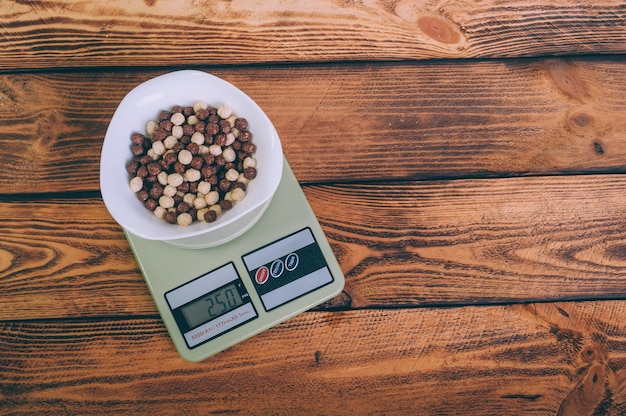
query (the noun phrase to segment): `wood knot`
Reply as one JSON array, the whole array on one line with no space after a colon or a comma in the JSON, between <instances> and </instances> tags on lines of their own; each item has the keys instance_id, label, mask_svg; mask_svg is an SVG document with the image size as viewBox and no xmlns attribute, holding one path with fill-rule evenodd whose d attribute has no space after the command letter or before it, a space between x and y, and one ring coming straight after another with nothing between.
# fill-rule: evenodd
<instances>
[{"instance_id":1,"label":"wood knot","mask_svg":"<svg viewBox=\"0 0 626 416\"><path fill-rule=\"evenodd\" d=\"M456 44L461 42L462 36L457 26L452 24L447 20L439 16L433 15L429 15L425 16L418 17L417 24L418 28L427 36L439 42L447 44Z\"/></svg>"},{"instance_id":2,"label":"wood knot","mask_svg":"<svg viewBox=\"0 0 626 416\"><path fill-rule=\"evenodd\" d=\"M594 119L591 115L584 113L574 113L570 118L571 124L580 128L584 128L592 125L594 121Z\"/></svg>"},{"instance_id":3,"label":"wood knot","mask_svg":"<svg viewBox=\"0 0 626 416\"><path fill-rule=\"evenodd\" d=\"M602 352L598 350L598 346L594 345L593 343L582 348L580 353L582 361L588 363L595 361L599 361L602 360Z\"/></svg>"},{"instance_id":4,"label":"wood knot","mask_svg":"<svg viewBox=\"0 0 626 416\"><path fill-rule=\"evenodd\" d=\"M586 108L581 108L577 106L579 108L575 108L565 114L565 128L572 134L581 137L593 137L597 136L597 123L592 109Z\"/></svg>"},{"instance_id":5,"label":"wood knot","mask_svg":"<svg viewBox=\"0 0 626 416\"><path fill-rule=\"evenodd\" d=\"M54 146L58 139L60 127L63 126L63 120L61 115L55 110L48 115L40 119L37 123L37 130L36 128L38 139L33 143L35 152L47 152Z\"/></svg>"},{"instance_id":6,"label":"wood knot","mask_svg":"<svg viewBox=\"0 0 626 416\"><path fill-rule=\"evenodd\" d=\"M585 82L581 78L578 73L577 66L574 64L564 60L550 60L546 62L547 71L554 84L561 94L583 103L589 96Z\"/></svg>"}]
</instances>

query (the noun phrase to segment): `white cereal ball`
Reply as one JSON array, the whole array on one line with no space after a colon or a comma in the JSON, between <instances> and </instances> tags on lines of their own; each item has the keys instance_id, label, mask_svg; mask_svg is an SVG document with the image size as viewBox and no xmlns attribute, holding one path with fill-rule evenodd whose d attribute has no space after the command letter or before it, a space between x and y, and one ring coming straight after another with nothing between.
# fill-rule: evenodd
<instances>
[{"instance_id":1,"label":"white cereal ball","mask_svg":"<svg viewBox=\"0 0 626 416\"><path fill-rule=\"evenodd\" d=\"M198 193L207 194L211 191L211 185L209 182L203 181L198 184Z\"/></svg>"},{"instance_id":2,"label":"white cereal ball","mask_svg":"<svg viewBox=\"0 0 626 416\"><path fill-rule=\"evenodd\" d=\"M164 154L166 149L162 141L155 141L152 145L152 149L150 150L153 150L155 155L159 156Z\"/></svg>"},{"instance_id":3,"label":"white cereal ball","mask_svg":"<svg viewBox=\"0 0 626 416\"><path fill-rule=\"evenodd\" d=\"M207 205L205 198L197 197L193 200L193 205L197 210L202 209L206 207Z\"/></svg>"},{"instance_id":4,"label":"white cereal ball","mask_svg":"<svg viewBox=\"0 0 626 416\"><path fill-rule=\"evenodd\" d=\"M223 156L225 161L228 162L234 162L236 158L236 153L232 147L227 147L227 148L223 150L222 155Z\"/></svg>"},{"instance_id":5,"label":"white cereal ball","mask_svg":"<svg viewBox=\"0 0 626 416\"><path fill-rule=\"evenodd\" d=\"M191 142L201 145L205 143L205 135L199 132L195 132L191 137Z\"/></svg>"},{"instance_id":6,"label":"white cereal ball","mask_svg":"<svg viewBox=\"0 0 626 416\"><path fill-rule=\"evenodd\" d=\"M167 211L165 208L159 205L160 206L157 206L153 212L154 212L154 215L158 218L163 219L165 214Z\"/></svg>"},{"instance_id":7,"label":"white cereal ball","mask_svg":"<svg viewBox=\"0 0 626 416\"><path fill-rule=\"evenodd\" d=\"M195 182L201 179L201 173L198 169L191 168L186 171L185 170L184 179L189 182Z\"/></svg>"},{"instance_id":8,"label":"white cereal ball","mask_svg":"<svg viewBox=\"0 0 626 416\"><path fill-rule=\"evenodd\" d=\"M227 120L229 123L232 129L235 125L235 122L238 116L232 115L231 116L227 118Z\"/></svg>"},{"instance_id":9,"label":"white cereal ball","mask_svg":"<svg viewBox=\"0 0 626 416\"><path fill-rule=\"evenodd\" d=\"M176 125L172 127L172 136L173 136L179 139L183 136L183 130L182 126L180 126Z\"/></svg>"},{"instance_id":10,"label":"white cereal ball","mask_svg":"<svg viewBox=\"0 0 626 416\"><path fill-rule=\"evenodd\" d=\"M174 186L167 184L167 181L165 187L164 185L163 194L167 196L173 197L175 196L177 192L177 188Z\"/></svg>"},{"instance_id":11,"label":"white cereal ball","mask_svg":"<svg viewBox=\"0 0 626 416\"><path fill-rule=\"evenodd\" d=\"M205 197L205 199L207 203L207 205L212 205L217 204L217 203L219 200L219 193L216 191L212 191L208 193L207 193Z\"/></svg>"},{"instance_id":12,"label":"white cereal ball","mask_svg":"<svg viewBox=\"0 0 626 416\"><path fill-rule=\"evenodd\" d=\"M167 179L168 175L166 171L162 171L157 174L157 179L160 184L164 186L168 185L167 184Z\"/></svg>"},{"instance_id":13,"label":"white cereal ball","mask_svg":"<svg viewBox=\"0 0 626 416\"><path fill-rule=\"evenodd\" d=\"M171 149L175 146L178 141L178 140L175 136L171 135L169 136L168 136L163 140L163 144L166 149Z\"/></svg>"},{"instance_id":14,"label":"white cereal ball","mask_svg":"<svg viewBox=\"0 0 626 416\"><path fill-rule=\"evenodd\" d=\"M242 189L238 187L230 191L232 200L235 201L240 201L244 199L245 197L245 191Z\"/></svg>"},{"instance_id":15,"label":"white cereal ball","mask_svg":"<svg viewBox=\"0 0 626 416\"><path fill-rule=\"evenodd\" d=\"M209 152L209 147L203 144L199 146L199 154L201 155L208 154Z\"/></svg>"},{"instance_id":16,"label":"white cereal ball","mask_svg":"<svg viewBox=\"0 0 626 416\"><path fill-rule=\"evenodd\" d=\"M146 126L146 132L148 137L152 137L152 134L153 136L155 130L158 128L158 124L153 120L150 121L149 120Z\"/></svg>"},{"instance_id":17,"label":"white cereal ball","mask_svg":"<svg viewBox=\"0 0 626 416\"><path fill-rule=\"evenodd\" d=\"M232 108L226 104L223 104L218 108L217 113L222 119L228 119L232 114Z\"/></svg>"},{"instance_id":18,"label":"white cereal ball","mask_svg":"<svg viewBox=\"0 0 626 416\"><path fill-rule=\"evenodd\" d=\"M170 185L174 187L178 187L179 186L183 183L184 179L182 175L178 173L173 173L168 175L167 182Z\"/></svg>"},{"instance_id":19,"label":"white cereal ball","mask_svg":"<svg viewBox=\"0 0 626 416\"><path fill-rule=\"evenodd\" d=\"M185 116L181 113L176 113L171 116L170 120L175 126L179 126L183 124L185 120Z\"/></svg>"},{"instance_id":20,"label":"white cereal ball","mask_svg":"<svg viewBox=\"0 0 626 416\"><path fill-rule=\"evenodd\" d=\"M257 164L257 160L251 157L246 157L243 162L243 165L244 169L252 167L252 168L256 168Z\"/></svg>"},{"instance_id":21,"label":"white cereal ball","mask_svg":"<svg viewBox=\"0 0 626 416\"><path fill-rule=\"evenodd\" d=\"M191 205L192 205L194 200L196 197L196 195L192 193L187 193L183 195L183 201L188 204Z\"/></svg>"},{"instance_id":22,"label":"white cereal ball","mask_svg":"<svg viewBox=\"0 0 626 416\"><path fill-rule=\"evenodd\" d=\"M135 177L130 180L130 188L132 192L136 193L140 191L143 187L143 180L139 177Z\"/></svg>"},{"instance_id":23,"label":"white cereal ball","mask_svg":"<svg viewBox=\"0 0 626 416\"><path fill-rule=\"evenodd\" d=\"M191 214L187 213L182 213L177 216L177 221L178 225L187 226L192 224L193 220Z\"/></svg>"},{"instance_id":24,"label":"white cereal ball","mask_svg":"<svg viewBox=\"0 0 626 416\"><path fill-rule=\"evenodd\" d=\"M230 168L225 174L225 179L226 179L231 182L236 182L239 176L239 172L235 169Z\"/></svg>"},{"instance_id":25,"label":"white cereal ball","mask_svg":"<svg viewBox=\"0 0 626 416\"><path fill-rule=\"evenodd\" d=\"M215 211L218 217L222 214L222 209L220 205L218 204L216 204L209 207L209 210Z\"/></svg>"},{"instance_id":26,"label":"white cereal ball","mask_svg":"<svg viewBox=\"0 0 626 416\"><path fill-rule=\"evenodd\" d=\"M196 101L193 105L194 112L196 112L200 110L201 109L208 109L208 103L204 101L200 100L198 101Z\"/></svg>"},{"instance_id":27,"label":"white cereal ball","mask_svg":"<svg viewBox=\"0 0 626 416\"><path fill-rule=\"evenodd\" d=\"M213 145L209 146L209 152L214 156L219 156L222 152L222 147L216 144L211 144Z\"/></svg>"},{"instance_id":28,"label":"white cereal ball","mask_svg":"<svg viewBox=\"0 0 626 416\"><path fill-rule=\"evenodd\" d=\"M194 125L198 123L199 121L199 119L194 115L192 115L187 118L187 123L190 125Z\"/></svg>"},{"instance_id":29,"label":"white cereal ball","mask_svg":"<svg viewBox=\"0 0 626 416\"><path fill-rule=\"evenodd\" d=\"M184 165L188 165L192 162L193 157L192 153L188 150L184 149L179 152L178 157L178 161Z\"/></svg>"},{"instance_id":30,"label":"white cereal ball","mask_svg":"<svg viewBox=\"0 0 626 416\"><path fill-rule=\"evenodd\" d=\"M159 199L159 205L165 209L172 208L174 205L175 200L171 197L166 195L162 195Z\"/></svg>"},{"instance_id":31,"label":"white cereal ball","mask_svg":"<svg viewBox=\"0 0 626 416\"><path fill-rule=\"evenodd\" d=\"M231 129L231 132L227 134L226 138L227 138L226 142L226 146L230 146L231 145L235 142L236 138L235 134L234 134Z\"/></svg>"}]
</instances>

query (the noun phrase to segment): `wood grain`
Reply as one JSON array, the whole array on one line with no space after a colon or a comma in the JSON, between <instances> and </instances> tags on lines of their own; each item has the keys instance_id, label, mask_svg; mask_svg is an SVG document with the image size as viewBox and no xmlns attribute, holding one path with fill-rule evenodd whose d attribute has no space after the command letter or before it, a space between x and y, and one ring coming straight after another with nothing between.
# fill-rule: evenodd
<instances>
[{"instance_id":1,"label":"wood grain","mask_svg":"<svg viewBox=\"0 0 626 416\"><path fill-rule=\"evenodd\" d=\"M336 313L307 312L198 364L187 363L177 355L160 320L148 318L100 321L85 320L0 323L0 412L16 415L39 413L58 415L70 413L91 414L222 414L226 412L256 415L330 414L334 415L373 414L410 414L439 415L456 414L459 408L472 415L514 414L545 415L622 415L626 410L626 352L626 301L594 302L429 309L361 310Z\"/></svg>"},{"instance_id":2,"label":"wood grain","mask_svg":"<svg viewBox=\"0 0 626 416\"><path fill-rule=\"evenodd\" d=\"M0 0L0 415L130 414L363 415L495 415L620 416L626 414L626 83L626 3L616 0L567 2L563 0L309 1L109 0ZM338 297L197 364L188 363L178 356L154 305L121 228L111 219L99 196L99 154L106 128L121 98L137 84L180 67L205 70L232 82L259 103L277 127L286 155L347 277L345 289Z\"/></svg>"},{"instance_id":3,"label":"wood grain","mask_svg":"<svg viewBox=\"0 0 626 416\"><path fill-rule=\"evenodd\" d=\"M131 66L163 66L219 64L226 65L270 62L371 61L443 58L508 57L580 54L623 54L626 50L626 9L622 1L608 0L588 2L521 0L503 2L458 0L441 2L387 1L352 2L325 0L313 2L276 2L183 0L172 3L150 0L119 0L103 2L80 2L71 0L31 1L4 0L0 5L0 69L7 70L30 68Z\"/></svg>"},{"instance_id":4,"label":"wood grain","mask_svg":"<svg viewBox=\"0 0 626 416\"><path fill-rule=\"evenodd\" d=\"M598 175L594 176L535 177L488 180L467 180L305 187L305 193L331 244L347 279L344 295L327 307L356 308L498 303L578 299L626 298L626 202L626 183L621 175ZM100 199L0 202L0 276L4 297L0 305L0 319L33 319L59 317L155 314L155 308L119 226L111 219Z\"/></svg>"},{"instance_id":5,"label":"wood grain","mask_svg":"<svg viewBox=\"0 0 626 416\"><path fill-rule=\"evenodd\" d=\"M543 299L623 297L626 268L626 230L623 225L626 215L623 199L624 180L622 175L593 177L529 178L401 184L395 183L372 185L314 187L307 189L307 195L333 243L343 269L349 277L345 286L354 306L372 306L453 303L496 303Z\"/></svg>"},{"instance_id":6,"label":"wood grain","mask_svg":"<svg viewBox=\"0 0 626 416\"><path fill-rule=\"evenodd\" d=\"M474 177L592 172L626 172L626 84L626 67L622 60L580 58L411 64L355 64L297 67L205 68L241 88L260 104L277 127L287 157L299 180L304 183L389 179ZM43 193L99 190L99 152L109 122L119 102L133 87L163 71L140 72L81 72L61 74L0 74L0 160L0 194ZM389 164L390 152L395 159Z\"/></svg>"}]
</instances>

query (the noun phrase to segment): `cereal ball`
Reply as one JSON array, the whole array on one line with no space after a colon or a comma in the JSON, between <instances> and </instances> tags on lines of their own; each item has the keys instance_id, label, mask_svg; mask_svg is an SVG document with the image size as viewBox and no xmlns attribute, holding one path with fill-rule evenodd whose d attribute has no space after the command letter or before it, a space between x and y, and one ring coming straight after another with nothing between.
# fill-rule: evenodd
<instances>
[{"instance_id":1,"label":"cereal ball","mask_svg":"<svg viewBox=\"0 0 626 416\"><path fill-rule=\"evenodd\" d=\"M232 115L232 108L226 104L222 104L218 109L217 112L218 116L222 118L222 119L226 119Z\"/></svg>"},{"instance_id":2,"label":"cereal ball","mask_svg":"<svg viewBox=\"0 0 626 416\"><path fill-rule=\"evenodd\" d=\"M174 205L174 198L171 197L166 195L162 195L159 199L159 205L164 208L166 209L168 208L172 208Z\"/></svg>"},{"instance_id":3,"label":"cereal ball","mask_svg":"<svg viewBox=\"0 0 626 416\"><path fill-rule=\"evenodd\" d=\"M176 195L177 191L176 187L168 184L163 189L163 194L167 196L173 197Z\"/></svg>"},{"instance_id":4,"label":"cereal ball","mask_svg":"<svg viewBox=\"0 0 626 416\"><path fill-rule=\"evenodd\" d=\"M162 219L163 219L165 214L168 211L160 205L156 207L153 212L156 217Z\"/></svg>"},{"instance_id":5,"label":"cereal ball","mask_svg":"<svg viewBox=\"0 0 626 416\"><path fill-rule=\"evenodd\" d=\"M181 113L176 113L172 115L170 120L174 126L180 126L184 123L185 119L185 116Z\"/></svg>"},{"instance_id":6,"label":"cereal ball","mask_svg":"<svg viewBox=\"0 0 626 416\"><path fill-rule=\"evenodd\" d=\"M163 144L166 149L173 149L176 144L177 142L178 144L178 140L175 136L171 135L169 136L168 136L163 140Z\"/></svg>"},{"instance_id":7,"label":"cereal ball","mask_svg":"<svg viewBox=\"0 0 626 416\"><path fill-rule=\"evenodd\" d=\"M172 186L176 187L182 184L184 180L183 176L179 173L173 173L168 175L167 179L167 183Z\"/></svg>"},{"instance_id":8,"label":"cereal ball","mask_svg":"<svg viewBox=\"0 0 626 416\"><path fill-rule=\"evenodd\" d=\"M136 193L140 191L143 187L143 182L142 178L138 177L135 177L131 179L130 184L130 188L133 193Z\"/></svg>"},{"instance_id":9,"label":"cereal ball","mask_svg":"<svg viewBox=\"0 0 626 416\"><path fill-rule=\"evenodd\" d=\"M207 205L205 198L197 197L193 200L193 205L197 210L202 209L206 207Z\"/></svg>"},{"instance_id":10,"label":"cereal ball","mask_svg":"<svg viewBox=\"0 0 626 416\"><path fill-rule=\"evenodd\" d=\"M201 174L199 170L192 168L191 168L186 171L184 175L184 179L188 182L195 182L200 180L201 178Z\"/></svg>"},{"instance_id":11,"label":"cereal ball","mask_svg":"<svg viewBox=\"0 0 626 416\"><path fill-rule=\"evenodd\" d=\"M223 150L222 155L223 156L225 161L228 162L234 162L236 159L236 153L231 147L227 147L227 148Z\"/></svg>"},{"instance_id":12,"label":"cereal ball","mask_svg":"<svg viewBox=\"0 0 626 416\"><path fill-rule=\"evenodd\" d=\"M193 109L195 113L202 109L206 110L208 107L208 103L202 100L197 100L193 105Z\"/></svg>"},{"instance_id":13,"label":"cereal ball","mask_svg":"<svg viewBox=\"0 0 626 416\"><path fill-rule=\"evenodd\" d=\"M226 172L225 177L226 179L231 182L235 182L238 178L239 176L239 172L235 169L230 169Z\"/></svg>"},{"instance_id":14,"label":"cereal ball","mask_svg":"<svg viewBox=\"0 0 626 416\"><path fill-rule=\"evenodd\" d=\"M236 187L230 192L231 194L231 199L234 201L239 201L243 200L245 196L245 192L242 188Z\"/></svg>"},{"instance_id":15,"label":"cereal ball","mask_svg":"<svg viewBox=\"0 0 626 416\"><path fill-rule=\"evenodd\" d=\"M205 181L201 181L198 185L198 192L206 195L207 194L211 191L211 184Z\"/></svg>"},{"instance_id":16,"label":"cereal ball","mask_svg":"<svg viewBox=\"0 0 626 416\"><path fill-rule=\"evenodd\" d=\"M193 155L189 150L185 149L184 149L179 152L178 157L178 161L184 165L189 165L193 159Z\"/></svg>"},{"instance_id":17,"label":"cereal ball","mask_svg":"<svg viewBox=\"0 0 626 416\"><path fill-rule=\"evenodd\" d=\"M171 224L176 224L177 222L177 216L175 211L167 211L164 216L165 221L166 221Z\"/></svg>"},{"instance_id":18,"label":"cereal ball","mask_svg":"<svg viewBox=\"0 0 626 416\"><path fill-rule=\"evenodd\" d=\"M216 144L212 144L214 145L209 146L209 153L214 156L218 156L221 155L222 151L222 147Z\"/></svg>"},{"instance_id":19,"label":"cereal ball","mask_svg":"<svg viewBox=\"0 0 626 416\"><path fill-rule=\"evenodd\" d=\"M211 206L216 204L219 200L219 193L216 191L212 191L208 193L207 193L205 197L206 203Z\"/></svg>"},{"instance_id":20,"label":"cereal ball","mask_svg":"<svg viewBox=\"0 0 626 416\"><path fill-rule=\"evenodd\" d=\"M178 125L175 125L172 129L172 136L178 139L180 139L183 135L183 130L182 126Z\"/></svg>"},{"instance_id":21,"label":"cereal ball","mask_svg":"<svg viewBox=\"0 0 626 416\"><path fill-rule=\"evenodd\" d=\"M257 160L251 157L246 157L243 162L243 165L244 169L247 168L256 168L257 164Z\"/></svg>"},{"instance_id":22,"label":"cereal ball","mask_svg":"<svg viewBox=\"0 0 626 416\"><path fill-rule=\"evenodd\" d=\"M158 127L157 123L154 121L152 120L148 122L146 126L146 132L148 136L148 137L152 137L154 133Z\"/></svg>"}]
</instances>

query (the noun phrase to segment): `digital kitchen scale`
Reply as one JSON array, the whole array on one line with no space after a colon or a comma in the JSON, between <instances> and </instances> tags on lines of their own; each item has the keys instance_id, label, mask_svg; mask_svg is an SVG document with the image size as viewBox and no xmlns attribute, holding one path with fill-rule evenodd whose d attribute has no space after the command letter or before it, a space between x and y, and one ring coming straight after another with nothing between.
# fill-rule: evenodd
<instances>
[{"instance_id":1,"label":"digital kitchen scale","mask_svg":"<svg viewBox=\"0 0 626 416\"><path fill-rule=\"evenodd\" d=\"M159 241L143 239L124 230L160 314L180 355L188 361L196 362L208 357L334 297L344 288L344 276L325 236L302 190L285 159L281 181L268 207L256 224L242 235L224 244L208 248L196 249L183 248Z\"/></svg>"}]
</instances>

